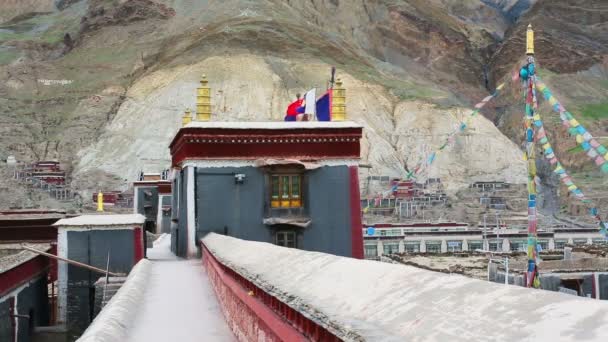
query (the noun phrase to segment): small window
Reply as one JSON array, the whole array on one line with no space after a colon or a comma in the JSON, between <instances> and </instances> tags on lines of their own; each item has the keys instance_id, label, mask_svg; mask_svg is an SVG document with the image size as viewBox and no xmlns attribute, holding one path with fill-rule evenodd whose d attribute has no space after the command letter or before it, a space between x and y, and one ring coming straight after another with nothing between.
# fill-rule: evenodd
<instances>
[{"instance_id":1,"label":"small window","mask_svg":"<svg viewBox=\"0 0 608 342\"><path fill-rule=\"evenodd\" d=\"M513 251L525 251L527 248L527 242L526 242L522 240L511 240L510 243L510 250Z\"/></svg>"},{"instance_id":2,"label":"small window","mask_svg":"<svg viewBox=\"0 0 608 342\"><path fill-rule=\"evenodd\" d=\"M406 253L419 253L420 251L420 241L406 241L404 244L404 249Z\"/></svg>"},{"instance_id":3,"label":"small window","mask_svg":"<svg viewBox=\"0 0 608 342\"><path fill-rule=\"evenodd\" d=\"M479 240L468 241L468 250L470 251L483 250L483 241Z\"/></svg>"},{"instance_id":4,"label":"small window","mask_svg":"<svg viewBox=\"0 0 608 342\"><path fill-rule=\"evenodd\" d=\"M301 191L301 175L271 175L271 208L289 208L300 207L302 206Z\"/></svg>"},{"instance_id":5,"label":"small window","mask_svg":"<svg viewBox=\"0 0 608 342\"><path fill-rule=\"evenodd\" d=\"M563 239L560 240L556 239L554 245L556 250L560 250L564 249L565 246L567 242L567 240Z\"/></svg>"},{"instance_id":6,"label":"small window","mask_svg":"<svg viewBox=\"0 0 608 342\"><path fill-rule=\"evenodd\" d=\"M573 240L573 244L576 246L586 245L588 242L589 241L585 238L581 239L575 239Z\"/></svg>"},{"instance_id":7,"label":"small window","mask_svg":"<svg viewBox=\"0 0 608 342\"><path fill-rule=\"evenodd\" d=\"M494 240L489 242L489 250L492 251L502 251L502 240Z\"/></svg>"},{"instance_id":8,"label":"small window","mask_svg":"<svg viewBox=\"0 0 608 342\"><path fill-rule=\"evenodd\" d=\"M296 248L296 233L292 231L283 231L281 232L277 232L276 235L276 244L280 246L292 248Z\"/></svg>"},{"instance_id":9,"label":"small window","mask_svg":"<svg viewBox=\"0 0 608 342\"><path fill-rule=\"evenodd\" d=\"M398 253L399 246L399 242L384 242L383 245L383 254L386 255L394 254Z\"/></svg>"},{"instance_id":10,"label":"small window","mask_svg":"<svg viewBox=\"0 0 608 342\"><path fill-rule=\"evenodd\" d=\"M447 245L449 253L450 252L458 252L462 251L462 241L447 241Z\"/></svg>"},{"instance_id":11,"label":"small window","mask_svg":"<svg viewBox=\"0 0 608 342\"><path fill-rule=\"evenodd\" d=\"M426 252L429 253L441 253L441 242L427 242L426 245Z\"/></svg>"},{"instance_id":12,"label":"small window","mask_svg":"<svg viewBox=\"0 0 608 342\"><path fill-rule=\"evenodd\" d=\"M372 243L366 243L364 247L364 252L365 258L374 258L378 256L377 243L375 242Z\"/></svg>"}]
</instances>

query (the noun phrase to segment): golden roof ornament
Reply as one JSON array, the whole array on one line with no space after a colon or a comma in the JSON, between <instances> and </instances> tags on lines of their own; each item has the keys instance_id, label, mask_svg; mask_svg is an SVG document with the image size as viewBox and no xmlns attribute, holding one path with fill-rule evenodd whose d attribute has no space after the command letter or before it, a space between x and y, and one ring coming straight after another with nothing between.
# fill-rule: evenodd
<instances>
[{"instance_id":1,"label":"golden roof ornament","mask_svg":"<svg viewBox=\"0 0 608 342\"><path fill-rule=\"evenodd\" d=\"M202 75L200 82L200 87L197 88L196 114L196 121L210 121L211 115L211 110L210 89L206 75Z\"/></svg>"}]
</instances>

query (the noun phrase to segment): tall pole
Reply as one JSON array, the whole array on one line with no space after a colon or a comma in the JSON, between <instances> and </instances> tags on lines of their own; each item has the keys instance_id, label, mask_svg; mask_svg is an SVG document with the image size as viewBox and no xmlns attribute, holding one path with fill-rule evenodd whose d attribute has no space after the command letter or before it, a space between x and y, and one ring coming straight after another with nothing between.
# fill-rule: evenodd
<instances>
[{"instance_id":1,"label":"tall pole","mask_svg":"<svg viewBox=\"0 0 608 342\"><path fill-rule=\"evenodd\" d=\"M534 48L534 33L531 25L528 25L526 35L526 50L527 58L525 66L520 71L520 75L525 86L525 117L524 121L525 131L525 158L527 161L528 181L527 185L528 189L528 229L527 254L528 258L527 281L526 287L533 286L538 275L537 268L537 252L536 250L537 238L536 187L536 175L535 152L534 140L535 132L534 128L535 112L537 105L535 90L535 71Z\"/></svg>"}]
</instances>

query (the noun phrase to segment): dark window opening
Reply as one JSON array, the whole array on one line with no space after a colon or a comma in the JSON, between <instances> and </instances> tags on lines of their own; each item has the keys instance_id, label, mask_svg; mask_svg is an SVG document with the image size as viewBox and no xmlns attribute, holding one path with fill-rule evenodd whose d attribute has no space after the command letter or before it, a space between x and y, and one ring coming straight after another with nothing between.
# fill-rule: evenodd
<instances>
[{"instance_id":1,"label":"dark window opening","mask_svg":"<svg viewBox=\"0 0 608 342\"><path fill-rule=\"evenodd\" d=\"M145 231L151 232L152 233L154 232L154 228L155 224L154 221L146 221L144 225Z\"/></svg>"},{"instance_id":2,"label":"dark window opening","mask_svg":"<svg viewBox=\"0 0 608 342\"><path fill-rule=\"evenodd\" d=\"M297 248L296 237L296 233L293 231L280 231L276 233L275 241L276 240L276 245L280 246L292 248Z\"/></svg>"},{"instance_id":3,"label":"dark window opening","mask_svg":"<svg viewBox=\"0 0 608 342\"><path fill-rule=\"evenodd\" d=\"M570 289L576 291L576 292L580 297L581 293L581 280L577 279L568 279L566 280L561 280L560 286L564 288Z\"/></svg>"}]
</instances>

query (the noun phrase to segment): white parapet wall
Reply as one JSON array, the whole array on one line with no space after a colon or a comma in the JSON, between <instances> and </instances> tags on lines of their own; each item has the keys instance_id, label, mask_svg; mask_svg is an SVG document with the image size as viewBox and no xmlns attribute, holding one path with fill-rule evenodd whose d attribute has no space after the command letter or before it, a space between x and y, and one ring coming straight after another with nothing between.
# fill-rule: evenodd
<instances>
[{"instance_id":1,"label":"white parapet wall","mask_svg":"<svg viewBox=\"0 0 608 342\"><path fill-rule=\"evenodd\" d=\"M150 277L150 262L146 259L141 259L131 271L125 283L112 298L78 340L78 342L108 342L127 341L129 330L139 307L144 302L145 289Z\"/></svg>"},{"instance_id":2,"label":"white parapet wall","mask_svg":"<svg viewBox=\"0 0 608 342\"><path fill-rule=\"evenodd\" d=\"M554 292L497 284L456 275L451 275L424 270L409 266L340 257L327 254L280 247L266 243L247 241L210 233L202 240L208 250L221 262L281 301L323 326L339 337L347 341L472 341L606 341L608 328L608 303Z\"/></svg>"}]
</instances>

